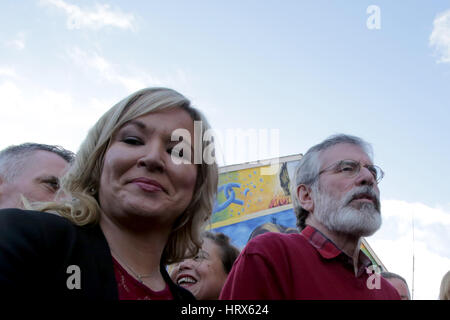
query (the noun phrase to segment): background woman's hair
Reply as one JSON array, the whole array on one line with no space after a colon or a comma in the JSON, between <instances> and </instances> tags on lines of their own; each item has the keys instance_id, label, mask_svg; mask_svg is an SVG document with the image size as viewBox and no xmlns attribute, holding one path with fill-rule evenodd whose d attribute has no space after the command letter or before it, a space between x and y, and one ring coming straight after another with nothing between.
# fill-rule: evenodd
<instances>
[{"instance_id":1,"label":"background woman's hair","mask_svg":"<svg viewBox=\"0 0 450 320\"><path fill-rule=\"evenodd\" d=\"M213 241L220 249L220 255L224 269L227 274L230 272L234 262L237 258L240 252L238 248L231 244L230 239L228 236L222 233L214 233L207 231L203 233L204 238L207 238Z\"/></svg>"},{"instance_id":2,"label":"background woman's hair","mask_svg":"<svg viewBox=\"0 0 450 320\"><path fill-rule=\"evenodd\" d=\"M146 88L133 93L115 105L103 115L91 129L82 144L71 167L62 180L60 192L68 194L73 200L64 202L55 202L36 204L33 209L44 211L54 211L78 225L98 223L101 212L98 201L99 183L103 167L104 157L113 136L124 124L143 115L160 110L174 108L179 108L186 111L193 120L202 122L202 139L204 131L211 129L206 119L200 111L192 107L190 101L175 90L164 88ZM162 264L173 263L181 260L187 255L195 255L201 246L201 234L203 226L211 216L218 182L218 170L216 162L208 165L203 161L198 167L197 178L192 200L185 211L178 218L175 222L162 256ZM211 142L201 139L203 150L207 147L212 150Z\"/></svg>"}]
</instances>

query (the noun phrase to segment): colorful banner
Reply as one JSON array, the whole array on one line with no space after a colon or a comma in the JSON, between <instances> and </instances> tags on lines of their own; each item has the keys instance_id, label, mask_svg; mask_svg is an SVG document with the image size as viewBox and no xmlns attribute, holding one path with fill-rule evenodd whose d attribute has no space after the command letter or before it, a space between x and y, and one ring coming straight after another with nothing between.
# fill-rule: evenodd
<instances>
[{"instance_id":1,"label":"colorful banner","mask_svg":"<svg viewBox=\"0 0 450 320\"><path fill-rule=\"evenodd\" d=\"M272 175L263 175L261 168L269 168L269 166L243 169L234 171L221 173L219 176L219 185L217 199L213 212L212 223L213 228L239 222L249 218L254 214L267 210L287 205L291 203L290 188L290 176L292 175L298 160L287 162L281 162L277 172Z\"/></svg>"}]
</instances>

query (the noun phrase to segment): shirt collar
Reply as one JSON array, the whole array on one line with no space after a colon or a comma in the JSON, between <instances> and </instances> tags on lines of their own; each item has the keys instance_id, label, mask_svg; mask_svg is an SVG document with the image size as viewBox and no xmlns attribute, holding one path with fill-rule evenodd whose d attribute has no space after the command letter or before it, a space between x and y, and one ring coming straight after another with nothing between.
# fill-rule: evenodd
<instances>
[{"instance_id":1,"label":"shirt collar","mask_svg":"<svg viewBox=\"0 0 450 320\"><path fill-rule=\"evenodd\" d=\"M334 243L318 230L311 226L307 225L302 231L301 234L319 253L323 258L328 259L332 259L337 258L349 264L353 267L353 259L336 246ZM358 261L357 266L355 269L355 275L358 277L364 273L367 267L373 264L370 259L362 252L364 251L359 250Z\"/></svg>"}]
</instances>

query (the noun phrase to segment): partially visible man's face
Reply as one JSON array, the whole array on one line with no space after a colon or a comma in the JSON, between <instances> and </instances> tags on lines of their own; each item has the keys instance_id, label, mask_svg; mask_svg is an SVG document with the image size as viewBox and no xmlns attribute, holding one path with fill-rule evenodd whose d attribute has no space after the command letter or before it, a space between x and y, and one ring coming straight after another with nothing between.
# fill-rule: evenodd
<instances>
[{"instance_id":1,"label":"partially visible man's face","mask_svg":"<svg viewBox=\"0 0 450 320\"><path fill-rule=\"evenodd\" d=\"M23 204L20 196L23 195L29 202L42 201L54 201L55 195L59 188L59 179L65 172L69 164L60 156L52 152L40 150L31 154L20 172L15 176L11 182L0 179L0 208L23 208Z\"/></svg>"},{"instance_id":2,"label":"partially visible man's face","mask_svg":"<svg viewBox=\"0 0 450 320\"><path fill-rule=\"evenodd\" d=\"M343 174L332 172L325 172L319 178L313 194L314 204L314 212L316 219L331 231L354 235L355 236L368 236L374 233L381 225L379 190L375 179L369 171L365 168L361 168L360 172L354 177L348 177ZM367 155L360 147L350 144L338 144L324 151L321 156L321 169L326 168L335 163L342 160L353 160L361 162L363 165L372 163L370 159Z\"/></svg>"}]
</instances>

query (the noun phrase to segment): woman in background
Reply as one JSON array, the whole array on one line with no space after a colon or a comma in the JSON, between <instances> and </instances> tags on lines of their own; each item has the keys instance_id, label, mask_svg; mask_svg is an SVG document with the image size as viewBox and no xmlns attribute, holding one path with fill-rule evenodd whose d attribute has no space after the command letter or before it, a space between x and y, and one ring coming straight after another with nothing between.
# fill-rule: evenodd
<instances>
[{"instance_id":1,"label":"woman in background","mask_svg":"<svg viewBox=\"0 0 450 320\"><path fill-rule=\"evenodd\" d=\"M228 236L222 233L217 233L205 232L203 236L203 244L201 249L196 257L192 259L187 259L173 266L172 265L171 277L174 282L192 292L198 300L218 300L222 288L234 262L239 254L239 249L232 245Z\"/></svg>"}]
</instances>

